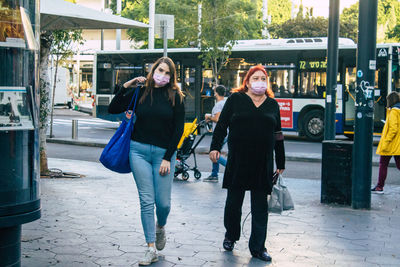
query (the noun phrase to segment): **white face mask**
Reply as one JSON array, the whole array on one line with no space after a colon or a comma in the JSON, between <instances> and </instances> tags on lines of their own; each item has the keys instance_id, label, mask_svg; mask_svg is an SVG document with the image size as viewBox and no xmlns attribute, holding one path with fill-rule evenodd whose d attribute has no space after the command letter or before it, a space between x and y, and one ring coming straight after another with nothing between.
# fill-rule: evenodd
<instances>
[{"instance_id":1,"label":"white face mask","mask_svg":"<svg viewBox=\"0 0 400 267\"><path fill-rule=\"evenodd\" d=\"M260 95L265 94L265 93L267 89L267 82L262 81L258 81L250 84L250 88L251 92L257 95Z\"/></svg>"}]
</instances>

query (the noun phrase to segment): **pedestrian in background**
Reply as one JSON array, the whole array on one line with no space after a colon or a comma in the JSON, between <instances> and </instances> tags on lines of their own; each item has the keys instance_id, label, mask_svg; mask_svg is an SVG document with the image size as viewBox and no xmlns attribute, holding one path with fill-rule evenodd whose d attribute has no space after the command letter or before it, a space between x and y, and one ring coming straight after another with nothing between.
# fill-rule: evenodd
<instances>
[{"instance_id":1,"label":"pedestrian in background","mask_svg":"<svg viewBox=\"0 0 400 267\"><path fill-rule=\"evenodd\" d=\"M271 193L273 184L274 164L273 160L275 151L276 172L283 173L285 166L285 157L283 137L281 125L279 106L275 99L270 97L267 87L267 73L260 64L249 69L244 79L242 86L234 90L232 95L228 98L221 113L213 135L210 151L210 158L213 162L217 162L220 156L223 141L229 128L228 143L228 159L224 174L223 187L227 189L227 195L224 214L224 223L226 230L223 246L225 250L232 251L236 242L240 237L241 212L245 191L251 191L251 210L252 220L249 247L252 256L265 261L272 261L265 247L268 217L268 206L267 195Z\"/></svg>"},{"instance_id":2,"label":"pedestrian in background","mask_svg":"<svg viewBox=\"0 0 400 267\"><path fill-rule=\"evenodd\" d=\"M213 130L215 129L216 123L217 123L221 112L226 101L225 98L226 89L223 85L219 85L214 89L215 93L216 103L213 108L211 114L206 114L205 117L206 121L212 121L213 125ZM226 164L226 159L223 157L221 155L216 163L212 162L212 170L211 175L207 178L206 178L202 181L209 182L218 182L219 164L223 165L225 168ZM226 143L227 139L225 137L223 144L223 145Z\"/></svg>"},{"instance_id":3,"label":"pedestrian in background","mask_svg":"<svg viewBox=\"0 0 400 267\"><path fill-rule=\"evenodd\" d=\"M387 175L387 171L390 160L393 155L395 160L397 168L400 170L400 97L399 93L395 92L391 92L387 97L387 110L386 121L384 126L379 144L377 149L376 154L380 155L379 172L378 181L377 185L370 190L374 193L382 194L385 182Z\"/></svg>"},{"instance_id":4,"label":"pedestrian in background","mask_svg":"<svg viewBox=\"0 0 400 267\"><path fill-rule=\"evenodd\" d=\"M173 176L171 172L175 167L176 149L184 128L184 111L183 94L177 84L175 64L169 57L162 57L154 63L147 77L137 77L124 83L110 104L108 111L114 114L121 113L127 109L133 95L133 90L127 88L136 87L138 83L145 82L145 86L141 88L136 109L127 115L128 119L132 114L136 114L136 120L131 138L129 160L140 198L141 219L145 237L148 247L142 260L140 260L139 265L148 265L159 260L156 250L162 250L166 243L165 227L170 210L171 202L171 191ZM157 224L154 217L154 205L156 209Z\"/></svg>"}]
</instances>

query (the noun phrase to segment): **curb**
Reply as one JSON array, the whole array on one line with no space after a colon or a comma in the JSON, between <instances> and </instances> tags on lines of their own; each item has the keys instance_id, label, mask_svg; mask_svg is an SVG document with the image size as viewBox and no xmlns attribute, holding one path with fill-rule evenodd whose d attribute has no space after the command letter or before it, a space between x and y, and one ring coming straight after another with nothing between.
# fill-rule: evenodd
<instances>
[{"instance_id":1,"label":"curb","mask_svg":"<svg viewBox=\"0 0 400 267\"><path fill-rule=\"evenodd\" d=\"M95 147L104 148L107 144L109 140L99 139L80 139L72 140L74 139L52 138L48 138L45 140L49 143L61 144L81 146ZM317 153L298 153L286 152L286 161L305 162L311 162L318 163L322 162L322 158L321 154ZM197 154L208 154L209 150L208 147L203 146L199 146L195 150ZM379 159L374 161L373 159L372 166L379 166ZM389 167L396 167L395 163L389 163ZM227 153L227 149L223 149L222 153Z\"/></svg>"}]
</instances>

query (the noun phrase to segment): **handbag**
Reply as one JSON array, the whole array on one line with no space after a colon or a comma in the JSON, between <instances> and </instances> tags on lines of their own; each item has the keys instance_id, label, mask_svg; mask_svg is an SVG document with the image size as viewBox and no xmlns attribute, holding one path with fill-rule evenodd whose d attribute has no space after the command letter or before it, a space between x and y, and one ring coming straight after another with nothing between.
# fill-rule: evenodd
<instances>
[{"instance_id":1,"label":"handbag","mask_svg":"<svg viewBox=\"0 0 400 267\"><path fill-rule=\"evenodd\" d=\"M269 211L269 212L281 214L283 210L293 210L294 208L294 204L292 198L286 185L284 185L282 176L283 175L279 174L276 184L273 186L270 198L268 203Z\"/></svg>"},{"instance_id":2,"label":"handbag","mask_svg":"<svg viewBox=\"0 0 400 267\"><path fill-rule=\"evenodd\" d=\"M123 120L121 124L104 149L99 159L102 164L107 168L113 171L120 173L131 173L131 168L129 162L129 156L131 135L133 130L134 124L134 119L135 115L133 114L129 120ZM137 100L139 93L140 87L137 87L134 93L131 101L128 107L128 111L131 106L134 102L133 109L135 110Z\"/></svg>"}]
</instances>

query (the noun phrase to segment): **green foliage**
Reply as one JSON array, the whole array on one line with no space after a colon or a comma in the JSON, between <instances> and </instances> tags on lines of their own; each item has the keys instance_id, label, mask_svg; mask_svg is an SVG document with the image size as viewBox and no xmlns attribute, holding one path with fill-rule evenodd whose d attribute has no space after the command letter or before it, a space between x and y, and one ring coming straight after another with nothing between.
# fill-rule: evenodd
<instances>
[{"instance_id":1,"label":"green foliage","mask_svg":"<svg viewBox=\"0 0 400 267\"><path fill-rule=\"evenodd\" d=\"M156 14L167 14L174 15L175 32L175 36L174 40L168 40L168 47L186 47L198 44L198 4L203 2L202 12L203 18L208 15L206 6L209 1L193 0L156 0ZM227 16L218 15L220 23L226 23L229 28L229 22L234 21L243 24L237 29L231 29L237 32L237 38L242 39L256 39L261 37L262 19L261 8L257 6L260 4L261 0L233 0L229 1L225 1L227 10L221 10ZM123 9L121 15L124 17L143 22L148 24L148 12L149 0L123 0L122 5ZM129 37L136 42L141 42L140 48L147 48L148 29L130 29L128 32ZM155 48L162 48L163 44L162 39L155 39ZM114 8L113 1L111 4L111 8Z\"/></svg>"},{"instance_id":2,"label":"green foliage","mask_svg":"<svg viewBox=\"0 0 400 267\"><path fill-rule=\"evenodd\" d=\"M232 47L238 39L251 39L260 38L262 25L261 21L257 16L257 8L252 1L236 0L202 0L201 34L200 38L203 63L205 68L211 68L215 84L218 84L218 75L222 67L230 56Z\"/></svg>"},{"instance_id":3,"label":"green foliage","mask_svg":"<svg viewBox=\"0 0 400 267\"><path fill-rule=\"evenodd\" d=\"M377 29L377 42L389 42L396 41L396 32L395 28L397 24L400 24L400 2L396 0L378 0ZM356 3L348 8L344 9L341 15L340 20L340 36L350 38L357 42L358 23L359 9L359 3Z\"/></svg>"},{"instance_id":4,"label":"green foliage","mask_svg":"<svg viewBox=\"0 0 400 267\"><path fill-rule=\"evenodd\" d=\"M356 42L357 42L358 34L358 10L359 4L357 3L355 4L354 4L348 8L343 9L342 13L340 16L340 24L339 35L340 37L349 38Z\"/></svg>"},{"instance_id":5,"label":"green foliage","mask_svg":"<svg viewBox=\"0 0 400 267\"><path fill-rule=\"evenodd\" d=\"M271 15L271 23L277 24L281 24L290 19L291 19L291 13L292 5L291 0L269 0L268 3L268 14Z\"/></svg>"},{"instance_id":6,"label":"green foliage","mask_svg":"<svg viewBox=\"0 0 400 267\"><path fill-rule=\"evenodd\" d=\"M156 0L156 14L167 14L174 15L174 23L175 27L174 31L175 35L175 40L168 40L168 47L188 47L190 42L196 42L198 33L197 10L197 0ZM149 23L148 14L149 0L125 0L125 7L122 11L122 16L128 18L146 23ZM144 41L144 45L140 48L147 48L148 33L148 29L130 29L128 32L129 37L136 42ZM163 44L162 39L155 39L155 48L162 48Z\"/></svg>"},{"instance_id":7,"label":"green foliage","mask_svg":"<svg viewBox=\"0 0 400 267\"><path fill-rule=\"evenodd\" d=\"M76 51L73 50L73 45L76 44L82 45L84 42L82 35L82 30L56 30L51 33L52 39L50 50L50 54L55 55L58 60L62 61L72 56Z\"/></svg>"},{"instance_id":8,"label":"green foliage","mask_svg":"<svg viewBox=\"0 0 400 267\"><path fill-rule=\"evenodd\" d=\"M391 30L387 33L387 38L393 40L395 42L400 42L400 23L398 24Z\"/></svg>"},{"instance_id":9,"label":"green foliage","mask_svg":"<svg viewBox=\"0 0 400 267\"><path fill-rule=\"evenodd\" d=\"M272 38L291 38L314 37L323 37L327 36L328 26L328 19L321 17L311 17L309 16L305 17L298 15L296 18L288 20L281 24L273 23L269 26L269 31Z\"/></svg>"}]
</instances>

